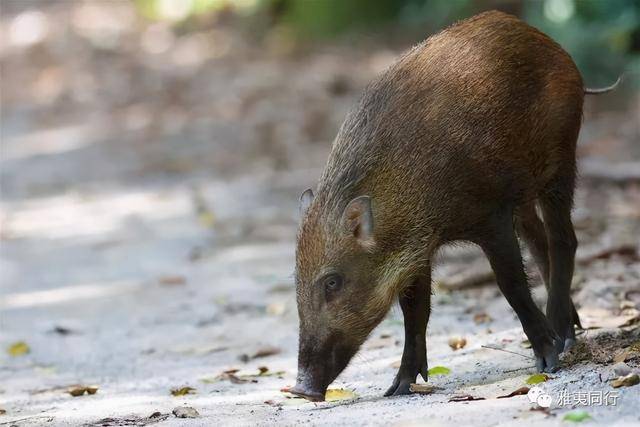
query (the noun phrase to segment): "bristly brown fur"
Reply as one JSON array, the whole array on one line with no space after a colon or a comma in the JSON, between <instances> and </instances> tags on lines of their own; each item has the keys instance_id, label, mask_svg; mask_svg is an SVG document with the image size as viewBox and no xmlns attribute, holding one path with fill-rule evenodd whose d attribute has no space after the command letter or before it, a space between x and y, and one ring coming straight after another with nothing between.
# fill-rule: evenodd
<instances>
[{"instance_id":1,"label":"bristly brown fur","mask_svg":"<svg viewBox=\"0 0 640 427\"><path fill-rule=\"evenodd\" d=\"M383 317L399 293L416 277L427 273L433 252L443 243L459 240L477 241L487 236L487 219L505 206L529 205L544 194L554 193L558 184L572 192L575 173L575 145L581 122L584 91L581 75L569 55L550 38L511 15L492 11L455 24L411 49L367 88L359 102L348 115L335 140L315 197L301 223L296 256L297 297L302 330L336 329L360 344ZM342 212L353 198L365 195L371 197L375 244L367 252L343 231L341 225ZM349 304L319 312L313 300L315 281L321 273L333 267L347 272Z\"/></svg>"},{"instance_id":2,"label":"bristly brown fur","mask_svg":"<svg viewBox=\"0 0 640 427\"><path fill-rule=\"evenodd\" d=\"M336 138L325 171L321 177L315 199L301 226L298 251L298 272L330 262L331 247L339 242L337 225L342 211L352 197L364 194L371 196L376 220L376 239L380 253L422 253L448 241L462 238L498 204L534 200L556 174L575 167L575 138L582 116L583 86L581 77L572 60L558 44L542 33L510 15L492 11L455 24L413 48L368 87L357 106L349 113Z\"/></svg>"}]
</instances>

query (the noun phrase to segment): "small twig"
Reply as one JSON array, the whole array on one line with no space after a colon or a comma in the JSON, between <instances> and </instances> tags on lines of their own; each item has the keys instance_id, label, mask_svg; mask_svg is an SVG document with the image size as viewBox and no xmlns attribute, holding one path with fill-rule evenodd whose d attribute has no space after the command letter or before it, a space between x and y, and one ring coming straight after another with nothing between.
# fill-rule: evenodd
<instances>
[{"instance_id":1,"label":"small twig","mask_svg":"<svg viewBox=\"0 0 640 427\"><path fill-rule=\"evenodd\" d=\"M523 367L507 370L501 372L505 373L508 373L515 372L528 369L532 369L534 367L532 366L525 366L527 367Z\"/></svg>"},{"instance_id":2,"label":"small twig","mask_svg":"<svg viewBox=\"0 0 640 427\"><path fill-rule=\"evenodd\" d=\"M486 345L481 345L482 348L485 348L494 350L501 351L517 355L531 360L535 360L532 357L508 350L496 347L494 347Z\"/></svg>"},{"instance_id":3,"label":"small twig","mask_svg":"<svg viewBox=\"0 0 640 427\"><path fill-rule=\"evenodd\" d=\"M10 421L2 422L0 422L0 426L7 425L14 425L14 424L19 422L37 419L44 418L54 418L48 415L39 415L41 416L35 415L37 416L32 416L19 419L15 419Z\"/></svg>"}]
</instances>

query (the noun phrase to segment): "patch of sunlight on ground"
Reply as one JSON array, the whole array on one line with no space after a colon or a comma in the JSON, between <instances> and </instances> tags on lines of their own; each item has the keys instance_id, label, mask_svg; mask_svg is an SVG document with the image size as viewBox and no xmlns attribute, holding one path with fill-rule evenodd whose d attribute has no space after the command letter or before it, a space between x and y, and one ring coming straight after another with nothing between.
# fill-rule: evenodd
<instances>
[{"instance_id":1,"label":"patch of sunlight on ground","mask_svg":"<svg viewBox=\"0 0 640 427\"><path fill-rule=\"evenodd\" d=\"M95 140L91 136L100 135L100 130L96 130L94 126L87 124L82 125L68 126L37 131L6 138L3 142L3 148L2 157L3 161L24 159L32 156L58 154L79 149L92 144Z\"/></svg>"},{"instance_id":2,"label":"patch of sunlight on ground","mask_svg":"<svg viewBox=\"0 0 640 427\"><path fill-rule=\"evenodd\" d=\"M5 220L4 226L9 230L12 238L60 239L74 237L102 235L118 230L124 221L133 216L139 216L148 221L160 220L192 214L192 207L187 196L161 197L155 192L137 191L138 192L119 193L94 196L88 199L79 194L71 194L34 200L13 205L5 204L2 214Z\"/></svg>"},{"instance_id":3,"label":"patch of sunlight on ground","mask_svg":"<svg viewBox=\"0 0 640 427\"><path fill-rule=\"evenodd\" d=\"M85 299L93 299L120 294L137 290L143 286L141 282L128 280L103 283L97 283L64 287L51 290L16 293L4 295L0 302L0 308L5 309L12 309L50 305Z\"/></svg>"}]
</instances>

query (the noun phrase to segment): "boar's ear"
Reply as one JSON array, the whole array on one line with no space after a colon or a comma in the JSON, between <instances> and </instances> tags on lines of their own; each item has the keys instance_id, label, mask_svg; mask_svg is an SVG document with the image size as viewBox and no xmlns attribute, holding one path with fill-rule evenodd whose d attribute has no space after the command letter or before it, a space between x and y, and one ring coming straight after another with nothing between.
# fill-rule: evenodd
<instances>
[{"instance_id":1,"label":"boar's ear","mask_svg":"<svg viewBox=\"0 0 640 427\"><path fill-rule=\"evenodd\" d=\"M310 188L304 191L301 195L299 199L299 212L301 219L305 214L312 202L314 198L314 194Z\"/></svg>"},{"instance_id":2,"label":"boar's ear","mask_svg":"<svg viewBox=\"0 0 640 427\"><path fill-rule=\"evenodd\" d=\"M344 211L342 221L347 232L351 233L365 249L372 249L375 244L373 234L373 215L371 205L371 200L369 196L359 196L349 202Z\"/></svg>"}]
</instances>

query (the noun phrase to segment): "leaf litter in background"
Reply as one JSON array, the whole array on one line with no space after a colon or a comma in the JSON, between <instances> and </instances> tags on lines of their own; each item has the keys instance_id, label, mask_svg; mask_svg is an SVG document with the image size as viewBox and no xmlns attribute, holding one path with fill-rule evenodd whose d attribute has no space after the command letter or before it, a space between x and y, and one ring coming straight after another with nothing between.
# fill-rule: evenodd
<instances>
[{"instance_id":1,"label":"leaf litter in background","mask_svg":"<svg viewBox=\"0 0 640 427\"><path fill-rule=\"evenodd\" d=\"M227 380L235 384L241 384L251 382L257 382L257 378L275 376L281 378L287 373L284 371L271 371L267 366L260 366L257 373L253 374L246 374L236 375L241 370L237 369L232 369L224 371L220 374L213 377L205 377L200 379L201 382L209 384Z\"/></svg>"},{"instance_id":2,"label":"leaf litter in background","mask_svg":"<svg viewBox=\"0 0 640 427\"><path fill-rule=\"evenodd\" d=\"M609 310L596 307L582 307L578 313L584 329L617 328L634 325L640 321L640 311L633 309L625 310L618 315L616 315Z\"/></svg>"},{"instance_id":3,"label":"leaf litter in background","mask_svg":"<svg viewBox=\"0 0 640 427\"><path fill-rule=\"evenodd\" d=\"M628 360L633 359L640 357L640 340L623 349L617 351L613 358L614 362L624 362Z\"/></svg>"},{"instance_id":4,"label":"leaf litter in background","mask_svg":"<svg viewBox=\"0 0 640 427\"><path fill-rule=\"evenodd\" d=\"M26 342L22 341L19 341L12 344L7 348L7 352L10 356L15 357L22 356L27 354L30 352L30 348Z\"/></svg>"}]
</instances>

